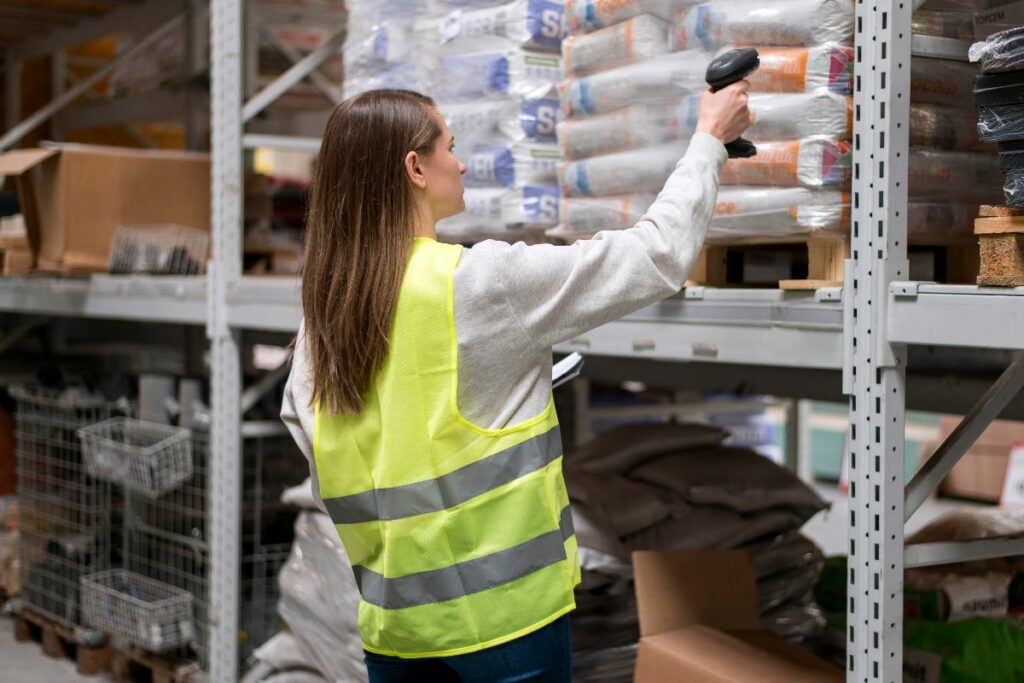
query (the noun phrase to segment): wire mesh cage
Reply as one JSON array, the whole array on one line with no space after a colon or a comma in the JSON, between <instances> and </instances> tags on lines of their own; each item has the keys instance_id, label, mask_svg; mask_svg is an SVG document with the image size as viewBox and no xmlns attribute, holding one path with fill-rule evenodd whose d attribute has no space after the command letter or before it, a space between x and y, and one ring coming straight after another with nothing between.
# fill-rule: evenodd
<instances>
[{"instance_id":1,"label":"wire mesh cage","mask_svg":"<svg viewBox=\"0 0 1024 683\"><path fill-rule=\"evenodd\" d=\"M209 234L205 231L173 224L159 225L119 226L114 231L111 245L109 267L111 272L119 274L134 273L194 275L204 273L209 246Z\"/></svg>"},{"instance_id":2,"label":"wire mesh cage","mask_svg":"<svg viewBox=\"0 0 1024 683\"><path fill-rule=\"evenodd\" d=\"M154 652L164 652L191 642L195 634L193 620L192 593L127 570L113 569L81 577L83 618L86 624Z\"/></svg>"},{"instance_id":3,"label":"wire mesh cage","mask_svg":"<svg viewBox=\"0 0 1024 683\"><path fill-rule=\"evenodd\" d=\"M128 494L125 504L125 568L187 591L193 595L194 641L190 647L174 654L187 658L194 656L205 669L209 659L209 500L207 489L209 466L209 432L192 429L193 475L179 487L157 498ZM269 436L248 439L243 443L242 520L243 545L240 572L240 606L239 615L240 659L243 663L253 651L280 628L281 622L276 612L279 593L275 575L288 559L295 513L279 501L283 489L300 481L308 471L305 460L288 437Z\"/></svg>"},{"instance_id":4,"label":"wire mesh cage","mask_svg":"<svg viewBox=\"0 0 1024 683\"><path fill-rule=\"evenodd\" d=\"M122 485L128 489L150 497L157 497L175 488L192 476L193 466L190 429L123 417L116 417L79 430L84 461L91 476Z\"/></svg>"},{"instance_id":5,"label":"wire mesh cage","mask_svg":"<svg viewBox=\"0 0 1024 683\"><path fill-rule=\"evenodd\" d=\"M83 462L77 430L111 417L113 406L100 398L73 391L60 392L43 388L11 386L10 393L17 403L16 415L22 598L29 607L66 625L81 625L79 579L83 575L112 567L112 540L116 501L110 483L91 477Z\"/></svg>"}]
</instances>

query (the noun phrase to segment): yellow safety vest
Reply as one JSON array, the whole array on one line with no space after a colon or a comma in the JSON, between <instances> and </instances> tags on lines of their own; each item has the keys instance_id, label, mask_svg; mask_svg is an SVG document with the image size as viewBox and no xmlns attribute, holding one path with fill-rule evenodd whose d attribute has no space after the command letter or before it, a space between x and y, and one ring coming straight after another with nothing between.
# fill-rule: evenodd
<instances>
[{"instance_id":1,"label":"yellow safety vest","mask_svg":"<svg viewBox=\"0 0 1024 683\"><path fill-rule=\"evenodd\" d=\"M454 315L454 275L462 247L417 238L402 284L386 363L365 397L364 409L358 415L332 414L316 409L314 452L321 496L350 558L361 595L358 622L364 647L374 653L406 657L447 656L476 651L509 641L545 626L574 608L573 587L581 580L577 549L563 476L561 441L553 399L540 416L504 429L484 429L462 418L457 405L458 355Z\"/></svg>"}]
</instances>

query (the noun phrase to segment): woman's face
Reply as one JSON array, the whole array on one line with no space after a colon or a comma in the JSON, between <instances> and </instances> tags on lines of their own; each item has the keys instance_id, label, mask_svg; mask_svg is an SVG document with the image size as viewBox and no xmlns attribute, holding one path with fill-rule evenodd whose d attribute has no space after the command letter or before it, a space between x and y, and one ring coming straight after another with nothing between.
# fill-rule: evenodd
<instances>
[{"instance_id":1,"label":"woman's face","mask_svg":"<svg viewBox=\"0 0 1024 683\"><path fill-rule=\"evenodd\" d=\"M442 131L434 146L433 153L422 159L422 166L426 181L427 200L430 204L435 220L439 220L458 214L465 209L463 194L464 190L461 177L466 171L466 166L458 161L454 152L454 139L442 117L435 110L434 114L440 123Z\"/></svg>"}]
</instances>

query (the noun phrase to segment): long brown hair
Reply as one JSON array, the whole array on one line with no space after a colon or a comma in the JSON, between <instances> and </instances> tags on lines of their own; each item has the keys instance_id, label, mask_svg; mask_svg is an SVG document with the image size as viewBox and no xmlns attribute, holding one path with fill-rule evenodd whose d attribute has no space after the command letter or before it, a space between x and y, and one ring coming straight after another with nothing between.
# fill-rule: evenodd
<instances>
[{"instance_id":1,"label":"long brown hair","mask_svg":"<svg viewBox=\"0 0 1024 683\"><path fill-rule=\"evenodd\" d=\"M342 102L331 115L325 129L309 201L302 286L302 300L312 385L311 404L332 412L358 413L362 409L365 393L386 360L398 297L413 239L416 208L412 187L406 173L405 158L410 151L429 156L442 130L435 117L433 100L420 94L403 90L372 90Z\"/></svg>"}]
</instances>

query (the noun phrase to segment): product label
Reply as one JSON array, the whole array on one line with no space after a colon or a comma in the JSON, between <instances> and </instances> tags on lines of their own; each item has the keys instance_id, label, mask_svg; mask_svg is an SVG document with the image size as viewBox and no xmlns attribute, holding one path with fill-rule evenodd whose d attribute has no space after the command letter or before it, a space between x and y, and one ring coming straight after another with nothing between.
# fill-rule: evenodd
<instances>
[{"instance_id":1,"label":"product label","mask_svg":"<svg viewBox=\"0 0 1024 683\"><path fill-rule=\"evenodd\" d=\"M559 100L555 98L543 98L534 100L524 100L521 114L522 129L528 139L553 143L556 139L556 130L560 105Z\"/></svg>"},{"instance_id":2,"label":"product label","mask_svg":"<svg viewBox=\"0 0 1024 683\"><path fill-rule=\"evenodd\" d=\"M531 41L535 46L553 49L558 49L565 34L564 4L551 0L529 0L526 17L527 31Z\"/></svg>"},{"instance_id":3,"label":"product label","mask_svg":"<svg viewBox=\"0 0 1024 683\"><path fill-rule=\"evenodd\" d=\"M942 665L942 657L938 654L904 647L903 670L903 683L939 683Z\"/></svg>"},{"instance_id":4,"label":"product label","mask_svg":"<svg viewBox=\"0 0 1024 683\"><path fill-rule=\"evenodd\" d=\"M529 223L553 225L558 224L559 216L560 193L557 186L537 185L528 185L523 190L523 210Z\"/></svg>"}]
</instances>

